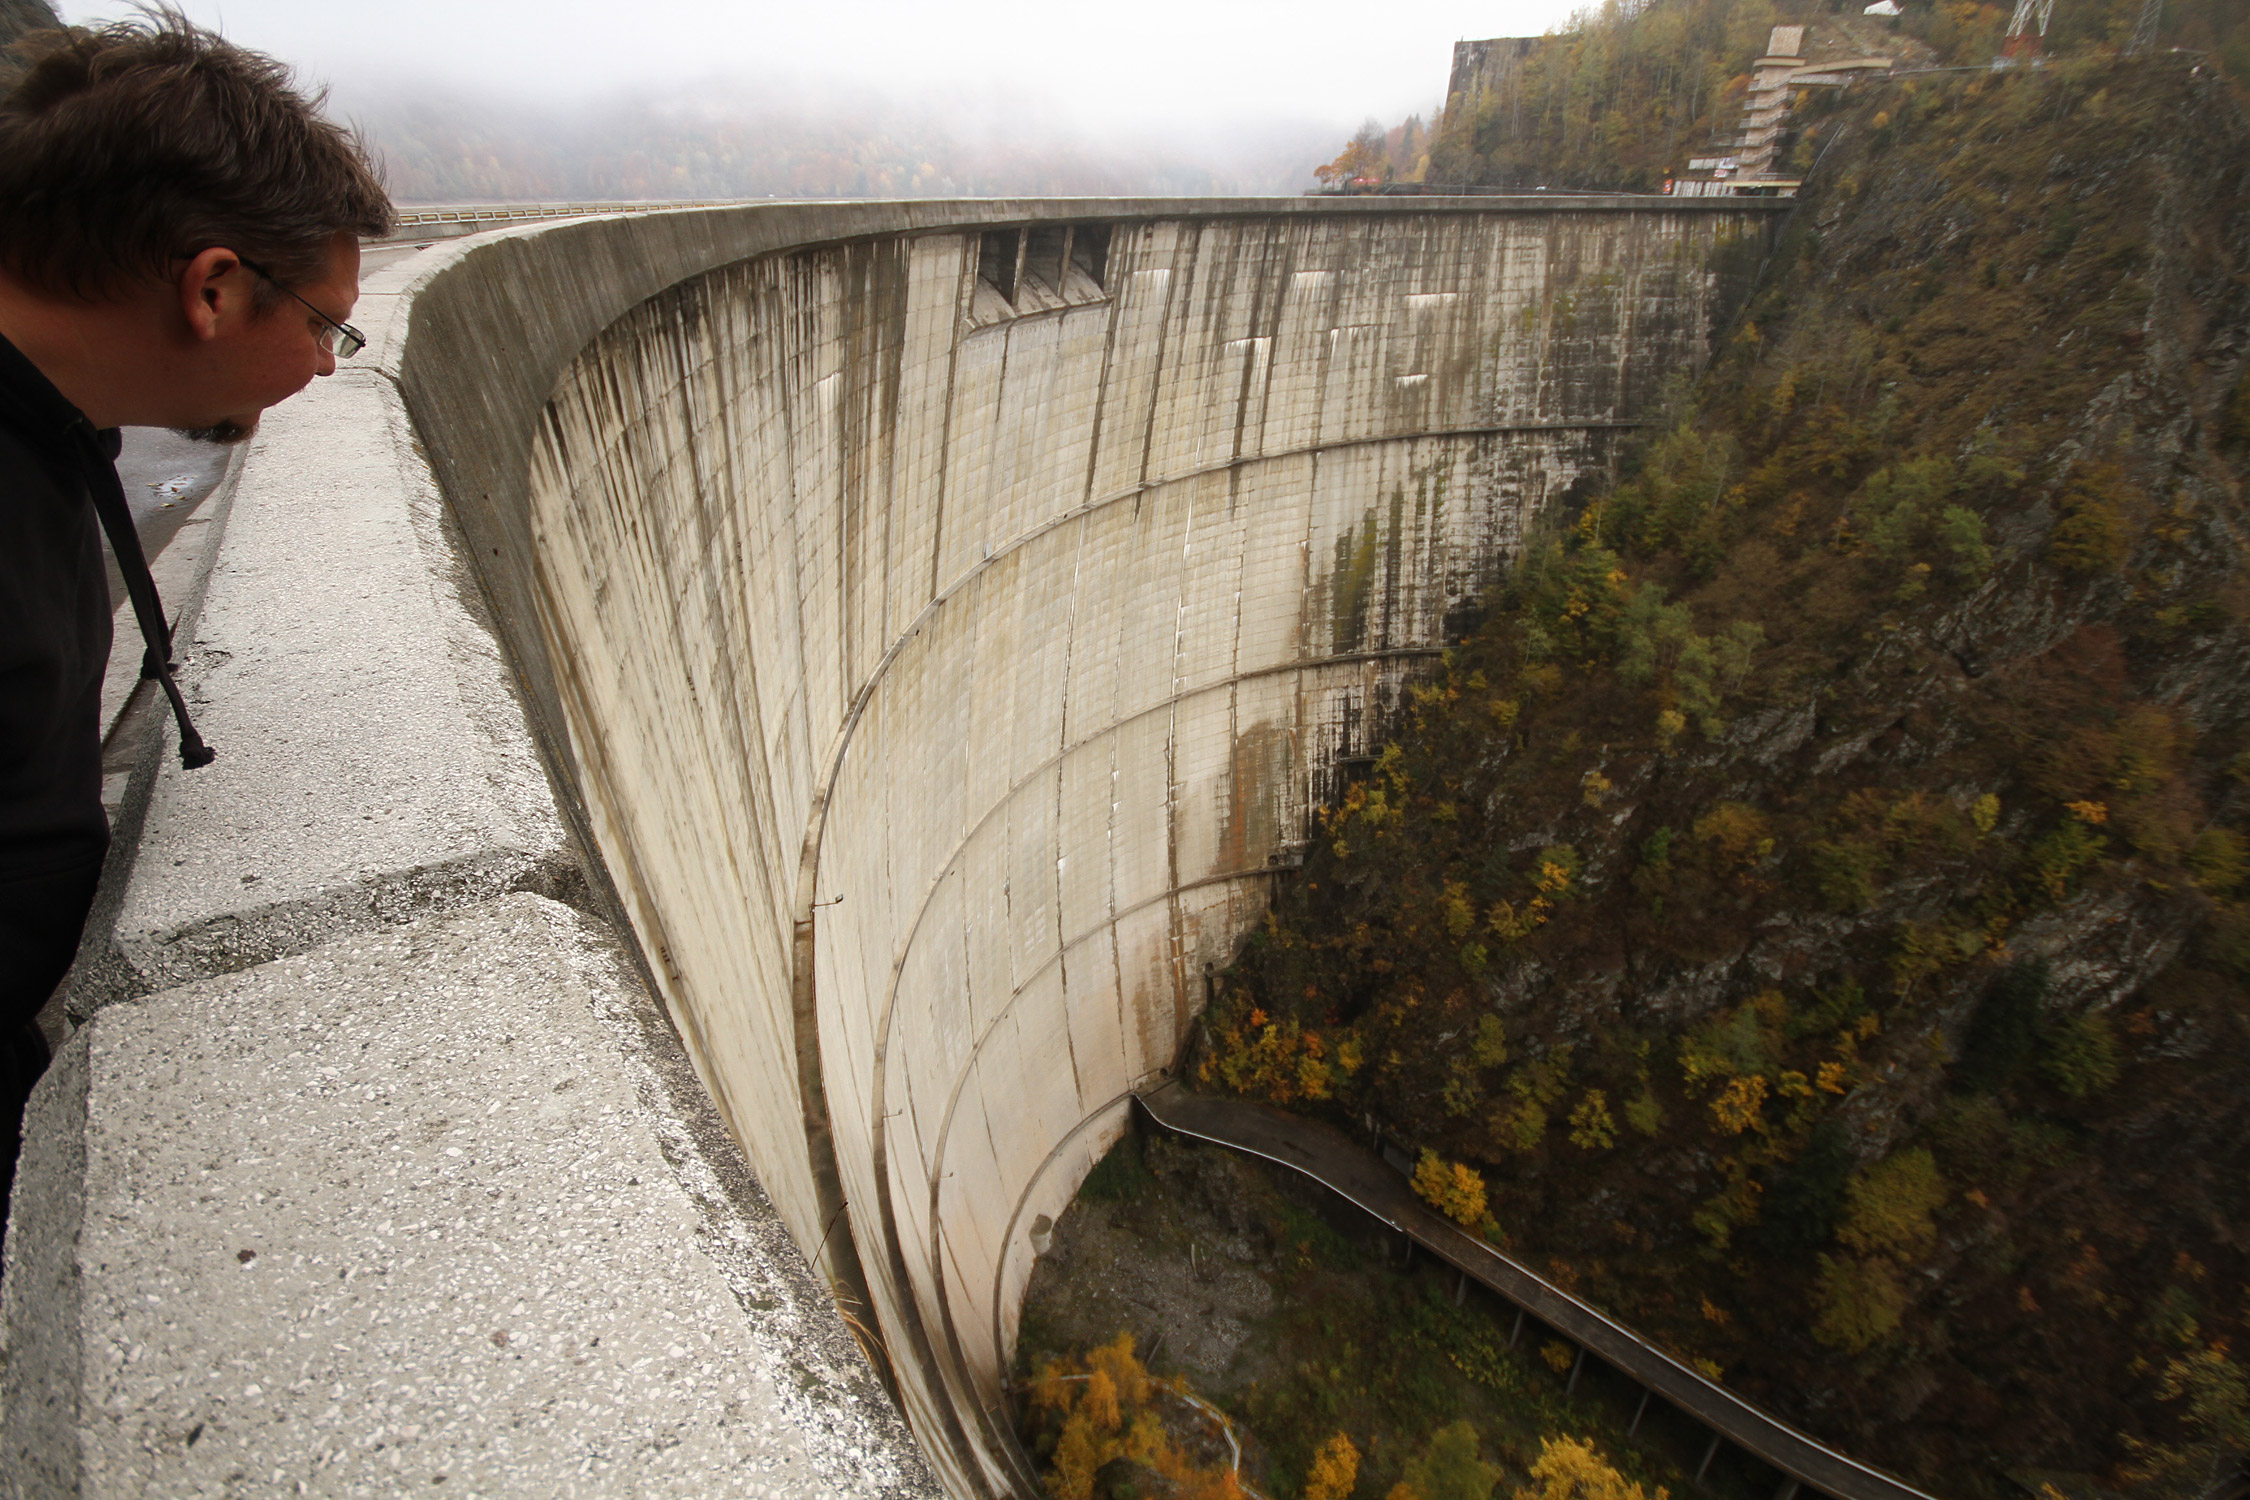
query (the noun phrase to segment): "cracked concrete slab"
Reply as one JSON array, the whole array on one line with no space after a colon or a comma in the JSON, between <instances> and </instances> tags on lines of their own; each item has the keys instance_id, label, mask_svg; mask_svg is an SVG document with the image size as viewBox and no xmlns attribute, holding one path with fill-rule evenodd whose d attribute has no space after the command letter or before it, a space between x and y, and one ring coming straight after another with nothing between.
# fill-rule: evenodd
<instances>
[{"instance_id":1,"label":"cracked concrete slab","mask_svg":"<svg viewBox=\"0 0 2250 1500\"><path fill-rule=\"evenodd\" d=\"M339 373L269 415L234 492L226 540L184 651L184 681L201 731L219 753L214 765L188 772L168 757L157 773L113 941L126 971L108 998L244 968L349 932L492 898L512 889L564 890L575 874L546 781L493 636L479 621L443 528L442 503L417 452L394 386L375 370Z\"/></svg>"},{"instance_id":2,"label":"cracked concrete slab","mask_svg":"<svg viewBox=\"0 0 2250 1500\"><path fill-rule=\"evenodd\" d=\"M337 940L310 953L104 1009L79 1031L33 1100L28 1159L6 1253L3 1465L16 1495L386 1495L441 1483L445 1495L924 1495L931 1489L909 1437L770 1209L721 1179L740 1170L667 1033L602 931L566 906L520 893L472 910Z\"/></svg>"}]
</instances>

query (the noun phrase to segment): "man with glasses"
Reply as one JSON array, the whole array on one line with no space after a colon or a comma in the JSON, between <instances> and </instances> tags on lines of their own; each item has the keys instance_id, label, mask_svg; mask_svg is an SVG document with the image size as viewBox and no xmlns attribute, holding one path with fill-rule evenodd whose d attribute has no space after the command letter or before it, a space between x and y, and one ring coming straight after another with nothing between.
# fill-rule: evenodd
<instances>
[{"instance_id":1,"label":"man with glasses","mask_svg":"<svg viewBox=\"0 0 2250 1500\"><path fill-rule=\"evenodd\" d=\"M111 641L111 608L97 527L108 532L144 640L143 671L172 701L187 766L210 761L171 677L170 634L113 467L120 425L160 426L221 444L249 438L261 414L365 344L347 322L358 294L359 240L389 231L391 207L356 138L322 117L279 65L161 10L115 26L40 33L20 41L0 91L0 1188L12 1172L24 1101L47 1056L33 1020L72 961L109 841L101 794L99 698Z\"/></svg>"}]
</instances>

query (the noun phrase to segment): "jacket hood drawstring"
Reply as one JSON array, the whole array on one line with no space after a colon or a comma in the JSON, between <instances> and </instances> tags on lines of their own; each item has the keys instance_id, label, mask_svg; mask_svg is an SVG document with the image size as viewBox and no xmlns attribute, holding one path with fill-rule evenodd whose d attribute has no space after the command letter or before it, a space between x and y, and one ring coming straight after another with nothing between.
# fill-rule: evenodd
<instances>
[{"instance_id":1,"label":"jacket hood drawstring","mask_svg":"<svg viewBox=\"0 0 2250 1500\"><path fill-rule=\"evenodd\" d=\"M212 763L216 753L199 737L173 675L172 636L114 464L115 434L101 435L81 427L81 439L95 461L86 465L94 505L120 570L145 646L141 676L157 682L169 701L179 729L179 751L183 768L195 769Z\"/></svg>"}]
</instances>

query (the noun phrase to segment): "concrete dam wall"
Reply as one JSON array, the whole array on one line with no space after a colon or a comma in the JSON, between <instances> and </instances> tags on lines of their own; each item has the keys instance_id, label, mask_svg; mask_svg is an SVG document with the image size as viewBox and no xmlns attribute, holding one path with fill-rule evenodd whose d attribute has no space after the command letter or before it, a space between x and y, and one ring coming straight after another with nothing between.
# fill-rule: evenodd
<instances>
[{"instance_id":1,"label":"concrete dam wall","mask_svg":"<svg viewBox=\"0 0 2250 1500\"><path fill-rule=\"evenodd\" d=\"M796 1239L824 1273L867 1298L917 1434L955 1495L1011 1493L1033 1482L1009 1434L1004 1380L1021 1294L1046 1226L1125 1125L1127 1094L1174 1062L1206 990L1294 854L1339 762L1368 750L1400 685L1439 651L1541 510L1646 419L1663 379L1701 366L1723 304L1721 264L1755 270L1771 208L1713 200L1554 199L1447 202L1063 202L749 209L582 223L495 238L419 287L398 364L401 389L518 671L553 782L703 1080Z\"/></svg>"}]
</instances>

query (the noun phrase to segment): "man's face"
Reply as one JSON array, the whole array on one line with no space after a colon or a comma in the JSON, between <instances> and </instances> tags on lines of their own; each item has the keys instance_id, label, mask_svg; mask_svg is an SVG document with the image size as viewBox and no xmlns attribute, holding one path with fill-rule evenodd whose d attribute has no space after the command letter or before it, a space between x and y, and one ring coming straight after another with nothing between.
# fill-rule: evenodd
<instances>
[{"instance_id":1,"label":"man's face","mask_svg":"<svg viewBox=\"0 0 2250 1500\"><path fill-rule=\"evenodd\" d=\"M360 255L357 237L341 232L330 241L326 273L316 282L290 287L294 299L277 287L259 287L260 276L236 260L199 284L197 305L208 319L190 399L195 417L177 426L186 436L230 444L250 437L263 411L303 389L314 377L333 374L337 359L324 345L331 330L314 309L338 322L348 321L357 299Z\"/></svg>"}]
</instances>

